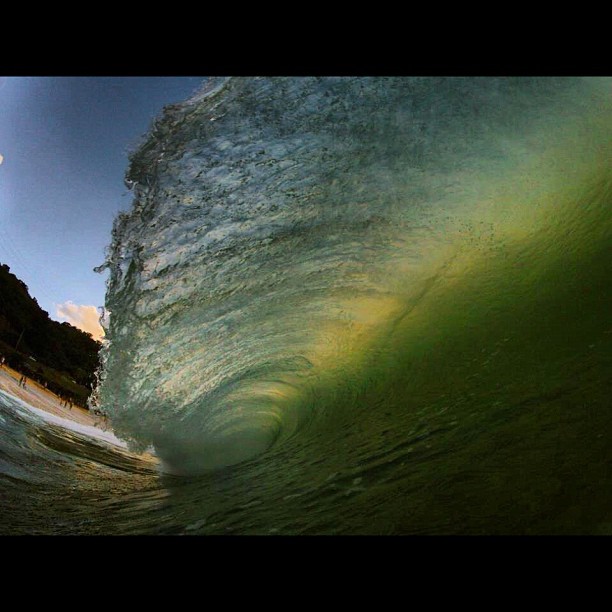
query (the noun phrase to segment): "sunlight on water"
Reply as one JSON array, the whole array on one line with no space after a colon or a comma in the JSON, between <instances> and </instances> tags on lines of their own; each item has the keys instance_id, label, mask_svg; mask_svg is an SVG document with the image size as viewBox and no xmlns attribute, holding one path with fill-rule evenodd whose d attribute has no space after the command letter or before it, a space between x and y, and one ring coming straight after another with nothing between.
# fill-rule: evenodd
<instances>
[{"instance_id":1,"label":"sunlight on water","mask_svg":"<svg viewBox=\"0 0 612 612\"><path fill-rule=\"evenodd\" d=\"M115 429L137 450L153 444L168 474L152 482L156 522L140 515L137 531L160 533L601 533L610 524L606 440L599 435L609 427L609 383L612 365L610 175L610 81L606 79L216 78L190 101L168 108L132 159L127 179L134 193L133 211L117 218L105 267L110 270L106 307L111 311L99 403L111 414Z\"/></svg>"}]
</instances>

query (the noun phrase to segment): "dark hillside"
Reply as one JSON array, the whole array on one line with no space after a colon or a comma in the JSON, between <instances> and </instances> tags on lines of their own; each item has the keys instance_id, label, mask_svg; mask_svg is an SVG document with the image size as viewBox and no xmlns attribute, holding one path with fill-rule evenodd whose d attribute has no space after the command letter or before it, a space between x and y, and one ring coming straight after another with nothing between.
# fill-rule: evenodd
<instances>
[{"instance_id":1,"label":"dark hillside","mask_svg":"<svg viewBox=\"0 0 612 612\"><path fill-rule=\"evenodd\" d=\"M88 334L67 323L60 323L50 319L48 313L40 308L35 298L30 296L26 285L11 272L8 265L0 264L0 354L4 355L9 365L42 383L46 382L49 389L59 394L70 396L80 404L84 404L94 381L94 373L98 366L98 352L101 345Z\"/></svg>"}]
</instances>

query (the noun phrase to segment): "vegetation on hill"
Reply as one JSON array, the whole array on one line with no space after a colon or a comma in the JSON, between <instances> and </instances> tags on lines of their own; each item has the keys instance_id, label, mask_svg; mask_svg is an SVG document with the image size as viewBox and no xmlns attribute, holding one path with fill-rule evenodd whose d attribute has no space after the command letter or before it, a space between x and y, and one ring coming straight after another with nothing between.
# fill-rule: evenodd
<instances>
[{"instance_id":1,"label":"vegetation on hill","mask_svg":"<svg viewBox=\"0 0 612 612\"><path fill-rule=\"evenodd\" d=\"M77 404L85 406L95 380L95 372L99 365L98 353L102 344L93 339L91 335L78 329L66 322L62 323L50 319L48 313L40 308L36 299L29 295L28 287L11 272L8 265L0 263L0 354L4 355L8 364L15 369L44 384L52 391L64 397L69 397Z\"/></svg>"}]
</instances>

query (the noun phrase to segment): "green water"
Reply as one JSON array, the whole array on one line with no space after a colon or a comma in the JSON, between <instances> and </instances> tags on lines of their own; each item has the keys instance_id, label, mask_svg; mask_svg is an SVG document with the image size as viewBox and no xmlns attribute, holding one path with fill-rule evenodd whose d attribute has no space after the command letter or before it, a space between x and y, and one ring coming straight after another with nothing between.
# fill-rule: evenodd
<instances>
[{"instance_id":1,"label":"green water","mask_svg":"<svg viewBox=\"0 0 612 612\"><path fill-rule=\"evenodd\" d=\"M5 493L2 533L291 534L612 534L612 187L609 102L606 82L434 82L374 81L330 83L246 79L167 118L133 164L150 181L137 197L133 212L116 226L109 297L112 339L102 397L120 433L155 446L162 460L160 472L108 449L93 452L86 441L57 440L24 421L10 421L10 402L0 403L8 469L0 474ZM405 147L421 134L406 118L417 112L409 95L424 100L422 114L430 119L429 105L439 104L429 161ZM253 135L270 141L250 158ZM287 193L287 201L265 208L268 198ZM325 138L339 124L335 153ZM25 477L14 470L21 464L39 466ZM329 99L330 119L321 119L323 102ZM213 227L215 239L192 228ZM274 95L288 118L274 111ZM296 130L294 150L285 141ZM265 134L269 121L280 133Z\"/></svg>"}]
</instances>

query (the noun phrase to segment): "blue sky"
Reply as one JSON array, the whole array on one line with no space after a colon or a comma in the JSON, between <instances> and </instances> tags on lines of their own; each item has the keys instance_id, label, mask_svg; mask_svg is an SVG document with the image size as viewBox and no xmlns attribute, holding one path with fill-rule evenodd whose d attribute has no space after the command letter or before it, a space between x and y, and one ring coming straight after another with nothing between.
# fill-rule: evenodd
<instances>
[{"instance_id":1,"label":"blue sky","mask_svg":"<svg viewBox=\"0 0 612 612\"><path fill-rule=\"evenodd\" d=\"M100 306L104 304L106 274L95 274L92 269L103 262L105 248L109 243L113 220L118 211L128 209L131 203L131 195L124 186L123 179L127 165L127 156L165 105L186 99L202 85L203 77L0 77L0 207L0 262L8 264L13 272L27 284L31 294L53 319L78 321L67 312L79 313L70 306L64 308L65 317L57 316L57 306L69 302L77 306Z\"/></svg>"}]
</instances>

